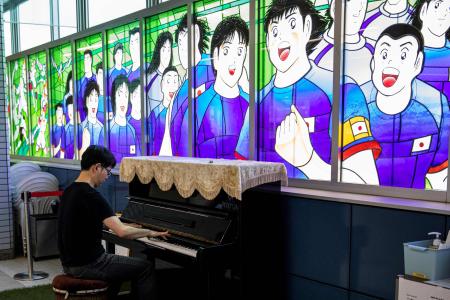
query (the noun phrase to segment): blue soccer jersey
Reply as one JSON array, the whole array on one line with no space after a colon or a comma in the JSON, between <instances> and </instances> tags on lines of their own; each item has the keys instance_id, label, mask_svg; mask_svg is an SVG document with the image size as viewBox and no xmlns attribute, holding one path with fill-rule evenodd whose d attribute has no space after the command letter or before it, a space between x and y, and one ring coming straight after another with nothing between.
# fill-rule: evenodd
<instances>
[{"instance_id":1,"label":"blue soccer jersey","mask_svg":"<svg viewBox=\"0 0 450 300\"><path fill-rule=\"evenodd\" d=\"M58 126L57 124L52 126L52 145L55 149L59 145L61 150L57 151L59 152L53 153L54 157L60 158L61 152L65 152L65 130L64 125Z\"/></svg>"},{"instance_id":2,"label":"blue soccer jersey","mask_svg":"<svg viewBox=\"0 0 450 300\"><path fill-rule=\"evenodd\" d=\"M147 100L149 112L153 111L158 105L160 105L163 99L163 94L161 88L162 73L161 73L157 70L147 76L147 83L145 91L146 93Z\"/></svg>"},{"instance_id":3,"label":"blue soccer jersey","mask_svg":"<svg viewBox=\"0 0 450 300\"><path fill-rule=\"evenodd\" d=\"M231 159L236 158L236 149L240 134L248 107L249 97L240 87L239 92L239 96L234 98L228 98L221 96L214 90L214 85L199 96L196 101L196 157L221 158ZM248 151L239 154L248 158Z\"/></svg>"},{"instance_id":4,"label":"blue soccer jersey","mask_svg":"<svg viewBox=\"0 0 450 300\"><path fill-rule=\"evenodd\" d=\"M135 69L137 70L132 71L130 67L130 71L129 69L127 76L130 83L135 80L137 79L140 80L140 68Z\"/></svg>"},{"instance_id":5,"label":"blue soccer jersey","mask_svg":"<svg viewBox=\"0 0 450 300\"><path fill-rule=\"evenodd\" d=\"M443 93L447 98L450 102L450 41L447 39L445 46L441 48L437 48L425 47L424 50L425 55L424 66L422 71L418 78L426 82L434 87Z\"/></svg>"},{"instance_id":6,"label":"blue soccer jersey","mask_svg":"<svg viewBox=\"0 0 450 300\"><path fill-rule=\"evenodd\" d=\"M127 122L125 126L122 126L116 123L114 118L110 123L109 146L110 151L113 153L118 163L121 161L123 157L132 156L140 156L140 146L137 141L135 132L133 127Z\"/></svg>"},{"instance_id":7,"label":"blue soccer jersey","mask_svg":"<svg viewBox=\"0 0 450 300\"><path fill-rule=\"evenodd\" d=\"M68 122L65 126L65 137L64 141L65 157L67 159L74 159L74 142L75 138L74 137L74 125L69 123Z\"/></svg>"},{"instance_id":8,"label":"blue soccer jersey","mask_svg":"<svg viewBox=\"0 0 450 300\"><path fill-rule=\"evenodd\" d=\"M173 155L178 156L189 156L188 131L188 81L186 77L174 100L171 116L170 131ZM215 79L210 57L208 54L202 54L200 62L195 66L194 70L193 83L195 87L194 92L194 97L198 97L212 85Z\"/></svg>"},{"instance_id":9,"label":"blue soccer jersey","mask_svg":"<svg viewBox=\"0 0 450 300\"><path fill-rule=\"evenodd\" d=\"M402 113L392 115L381 112L376 103L377 91L372 82L369 82L362 87L368 102L370 121L373 137L380 143L381 153L376 162L380 185L424 189L426 174L438 172L447 167L448 153L448 133L450 121L449 110L446 97L436 89L419 80L414 80L412 86L413 90L411 101Z\"/></svg>"},{"instance_id":10,"label":"blue soccer jersey","mask_svg":"<svg viewBox=\"0 0 450 300\"><path fill-rule=\"evenodd\" d=\"M94 124L92 123L86 118L83 122L80 123L78 133L77 131L77 136L78 148L81 149L83 145L82 144L82 138L84 129L87 129L90 135L90 145L103 145L104 143L104 128L102 124L98 121Z\"/></svg>"}]
</instances>

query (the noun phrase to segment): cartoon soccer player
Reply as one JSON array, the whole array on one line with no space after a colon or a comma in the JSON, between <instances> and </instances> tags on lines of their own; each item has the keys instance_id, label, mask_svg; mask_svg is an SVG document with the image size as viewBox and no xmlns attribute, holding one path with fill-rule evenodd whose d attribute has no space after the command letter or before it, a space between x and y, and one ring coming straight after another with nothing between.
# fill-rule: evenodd
<instances>
[{"instance_id":1,"label":"cartoon soccer player","mask_svg":"<svg viewBox=\"0 0 450 300\"><path fill-rule=\"evenodd\" d=\"M408 2L408 0L387 0L376 8L370 11L366 14L366 18L361 27L360 33L364 36L369 39L372 44L375 44L379 37L381 32L388 27L394 24L404 23L408 23L412 13L413 13L413 9Z\"/></svg>"},{"instance_id":2,"label":"cartoon soccer player","mask_svg":"<svg viewBox=\"0 0 450 300\"><path fill-rule=\"evenodd\" d=\"M141 63L140 58L140 33L139 28L134 28L129 31L129 47L132 64L129 70L128 74L128 78L129 82L132 82L137 79L140 80L140 67Z\"/></svg>"},{"instance_id":3,"label":"cartoon soccer player","mask_svg":"<svg viewBox=\"0 0 450 300\"><path fill-rule=\"evenodd\" d=\"M127 75L127 71L123 66L123 44L119 42L117 42L114 47L113 52L113 60L114 64L113 68L109 71L108 78L108 92L110 92L109 97L112 97L112 86L114 81L117 76L122 75Z\"/></svg>"},{"instance_id":4,"label":"cartoon soccer player","mask_svg":"<svg viewBox=\"0 0 450 300\"><path fill-rule=\"evenodd\" d=\"M448 101L450 101L450 0L421 0L415 2L414 12L412 16L412 25L421 30L424 40L424 50L425 58L423 72L417 77L433 86L446 95Z\"/></svg>"},{"instance_id":5,"label":"cartoon soccer player","mask_svg":"<svg viewBox=\"0 0 450 300\"><path fill-rule=\"evenodd\" d=\"M66 124L68 121L68 113L66 103L67 105L67 99L69 96L73 96L73 78L72 71L69 71L69 72L66 79L65 90L63 101L63 109L65 116L66 120Z\"/></svg>"},{"instance_id":6,"label":"cartoon soccer player","mask_svg":"<svg viewBox=\"0 0 450 300\"><path fill-rule=\"evenodd\" d=\"M161 83L161 88L163 96L163 101L151 112L149 125L150 133L151 147L150 154L155 155L160 155L171 156L172 154L169 123L171 118L171 109L172 111L174 97L180 85L179 75L175 67L171 66L164 70Z\"/></svg>"},{"instance_id":7,"label":"cartoon soccer player","mask_svg":"<svg viewBox=\"0 0 450 300\"><path fill-rule=\"evenodd\" d=\"M97 81L99 88L99 98L98 113L97 117L102 124L104 121L104 110L105 112L104 104L105 100L104 91L104 83L103 79L104 73L103 68L103 64L104 63L100 62L96 65L96 73ZM108 110L110 113L110 120L112 117L112 111L110 106ZM111 105L109 101L106 102L109 106Z\"/></svg>"},{"instance_id":8,"label":"cartoon soccer player","mask_svg":"<svg viewBox=\"0 0 450 300\"><path fill-rule=\"evenodd\" d=\"M100 123L97 117L98 107L99 87L96 81L92 80L87 84L83 99L83 110L87 116L85 120L80 123L77 139L79 151L79 157L81 157L85 150L91 145L102 145L104 136L104 128L102 123Z\"/></svg>"},{"instance_id":9,"label":"cartoon soccer player","mask_svg":"<svg viewBox=\"0 0 450 300\"><path fill-rule=\"evenodd\" d=\"M130 99L129 98L129 85L127 77L121 74L116 77L113 83L113 88L111 98L111 102L114 113L114 117L110 122L110 149L119 163L123 157L130 156L140 156L140 146L137 142L135 131L133 127L129 123L127 119L127 113Z\"/></svg>"},{"instance_id":10,"label":"cartoon soccer player","mask_svg":"<svg viewBox=\"0 0 450 300\"><path fill-rule=\"evenodd\" d=\"M238 82L243 72L249 38L249 31L245 21L235 15L224 19L216 26L211 42L211 56L216 79L213 85L198 97L196 103L196 133L197 140L196 147L196 156L200 157L233 159L240 133L248 106L249 96L239 87ZM244 156L248 158L248 153L240 153Z\"/></svg>"},{"instance_id":11,"label":"cartoon soccer player","mask_svg":"<svg viewBox=\"0 0 450 300\"><path fill-rule=\"evenodd\" d=\"M130 125L134 128L136 136L137 144L141 145L140 140L141 142L141 87L139 79L134 79L130 84L129 89L130 95L131 111L128 117L128 121Z\"/></svg>"},{"instance_id":12,"label":"cartoon soccer player","mask_svg":"<svg viewBox=\"0 0 450 300\"><path fill-rule=\"evenodd\" d=\"M331 176L331 131L332 91L332 73L317 66L308 59L308 54L314 46L325 23L311 3L303 0L277 0L272 2L265 18L264 26L266 34L266 42L270 60L276 69L275 74L270 82L261 92L259 107L261 114L259 129L261 145L260 160L285 162L290 177L329 180ZM363 182L373 184L378 184L373 156L379 148L371 136L366 103L360 88L355 83L346 82L344 88L346 102L343 123L344 133L343 154L343 179L347 182Z\"/></svg>"},{"instance_id":13,"label":"cartoon soccer player","mask_svg":"<svg viewBox=\"0 0 450 300\"><path fill-rule=\"evenodd\" d=\"M52 141L51 145L52 149L52 155L57 158L64 158L65 150L65 129L63 121L64 112L63 111L63 104L59 103L55 105L56 124L54 126L53 124L52 133Z\"/></svg>"},{"instance_id":14,"label":"cartoon soccer player","mask_svg":"<svg viewBox=\"0 0 450 300\"><path fill-rule=\"evenodd\" d=\"M374 57L371 63L372 73L372 80L362 87L367 99L369 108L371 129L374 137L381 145L381 153L376 162L380 185L424 189L427 179L433 189L446 189L448 154L448 134L450 122L449 108L446 97L434 88L415 78L420 74L423 64L423 39L421 33L413 25L403 24L395 24L384 30L376 44Z\"/></svg>"},{"instance_id":15,"label":"cartoon soccer player","mask_svg":"<svg viewBox=\"0 0 450 300\"><path fill-rule=\"evenodd\" d=\"M27 155L29 151L29 146L30 144L28 139L27 128L25 120L22 117L19 122L19 128L18 132L19 142L16 147L16 151L15 152L19 155Z\"/></svg>"},{"instance_id":16,"label":"cartoon soccer player","mask_svg":"<svg viewBox=\"0 0 450 300\"><path fill-rule=\"evenodd\" d=\"M64 140L64 151L65 149L64 157L67 159L74 159L74 139L75 141L74 134L75 131L74 126L74 115L73 100L73 96L68 96L66 100L67 113L68 117L64 130L65 135Z\"/></svg>"},{"instance_id":17,"label":"cartoon soccer player","mask_svg":"<svg viewBox=\"0 0 450 300\"><path fill-rule=\"evenodd\" d=\"M86 117L86 113L84 109L79 109L84 107L84 97L88 83L91 81L97 81L96 75L93 72L92 68L93 58L92 51L88 49L84 51L84 74L82 78L78 81L77 105L79 116L80 121L84 121Z\"/></svg>"},{"instance_id":18,"label":"cartoon soccer player","mask_svg":"<svg viewBox=\"0 0 450 300\"><path fill-rule=\"evenodd\" d=\"M194 14L192 21L192 30L194 41L193 47L194 52L193 73L195 74L193 80L194 97L198 97L214 83L214 73L209 54L206 54L208 39L209 26L205 20L198 19ZM173 156L189 156L188 133L188 98L189 84L186 76L182 81L182 85L177 93L173 103L173 108L171 114L170 136L171 136ZM175 33L175 37L178 44L178 52L182 68L188 70L189 53L188 48L188 36L187 13L181 20Z\"/></svg>"},{"instance_id":19,"label":"cartoon soccer player","mask_svg":"<svg viewBox=\"0 0 450 300\"><path fill-rule=\"evenodd\" d=\"M367 5L367 0L351 0L346 1L345 18L345 39L344 48L345 62L344 69L345 75L351 78L357 83L361 85L367 82L371 79L370 64L374 49L372 45L367 42L365 37L361 36L359 32L366 13ZM334 21L328 31L323 34L323 38L315 48L310 57L314 62L318 66L328 70L333 71L334 28ZM331 17L334 18L335 4L335 0L331 0L329 12Z\"/></svg>"},{"instance_id":20,"label":"cartoon soccer player","mask_svg":"<svg viewBox=\"0 0 450 300\"><path fill-rule=\"evenodd\" d=\"M163 99L163 95L161 89L161 85L162 75L165 69L172 65L172 52L173 40L171 32L164 32L158 35L155 47L150 64L147 70L147 82L146 89L147 101L150 112L158 106L160 105Z\"/></svg>"},{"instance_id":21,"label":"cartoon soccer player","mask_svg":"<svg viewBox=\"0 0 450 300\"><path fill-rule=\"evenodd\" d=\"M45 115L45 113L41 113L41 114L38 119L38 123L32 135L34 139L36 145L35 150L37 152L41 150L43 150L44 154L47 154L49 149L47 148L45 135L47 130L47 119Z\"/></svg>"}]
</instances>

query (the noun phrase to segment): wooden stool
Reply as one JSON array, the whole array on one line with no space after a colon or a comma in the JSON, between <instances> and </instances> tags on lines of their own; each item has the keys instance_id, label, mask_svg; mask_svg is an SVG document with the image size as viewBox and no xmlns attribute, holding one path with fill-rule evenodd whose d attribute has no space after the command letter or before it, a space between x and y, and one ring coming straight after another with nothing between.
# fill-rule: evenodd
<instances>
[{"instance_id":1,"label":"wooden stool","mask_svg":"<svg viewBox=\"0 0 450 300\"><path fill-rule=\"evenodd\" d=\"M55 295L57 300L69 299L86 300L107 300L107 293L108 285L105 281L99 280L79 279L66 274L62 274L56 276L53 280L52 284Z\"/></svg>"}]
</instances>

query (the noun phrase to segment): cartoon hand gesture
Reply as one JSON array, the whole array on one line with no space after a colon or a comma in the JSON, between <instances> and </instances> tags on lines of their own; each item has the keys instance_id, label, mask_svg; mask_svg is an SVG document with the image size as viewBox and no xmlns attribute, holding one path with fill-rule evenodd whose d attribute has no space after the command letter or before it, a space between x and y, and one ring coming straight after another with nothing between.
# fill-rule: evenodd
<instances>
[{"instance_id":1,"label":"cartoon hand gesture","mask_svg":"<svg viewBox=\"0 0 450 300\"><path fill-rule=\"evenodd\" d=\"M292 104L291 108L291 112L282 122L277 128L275 149L278 154L285 160L296 167L301 167L305 165L310 161L313 154L313 148L310 139L308 126L303 118L298 111L296 107Z\"/></svg>"},{"instance_id":2,"label":"cartoon hand gesture","mask_svg":"<svg viewBox=\"0 0 450 300\"><path fill-rule=\"evenodd\" d=\"M83 149L87 149L90 145L90 133L88 129L86 128L84 128L82 136L82 147Z\"/></svg>"}]
</instances>

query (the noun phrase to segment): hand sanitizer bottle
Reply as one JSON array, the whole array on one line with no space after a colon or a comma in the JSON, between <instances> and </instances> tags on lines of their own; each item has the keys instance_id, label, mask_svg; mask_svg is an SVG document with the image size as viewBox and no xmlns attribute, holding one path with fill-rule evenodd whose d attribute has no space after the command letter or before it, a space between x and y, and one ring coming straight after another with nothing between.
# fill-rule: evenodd
<instances>
[{"instance_id":1,"label":"hand sanitizer bottle","mask_svg":"<svg viewBox=\"0 0 450 300\"><path fill-rule=\"evenodd\" d=\"M431 246L429 247L432 249L437 250L439 249L439 245L442 243L439 237L440 237L441 233L437 232L429 232L428 235L435 235L435 239L434 237L433 242Z\"/></svg>"}]
</instances>

